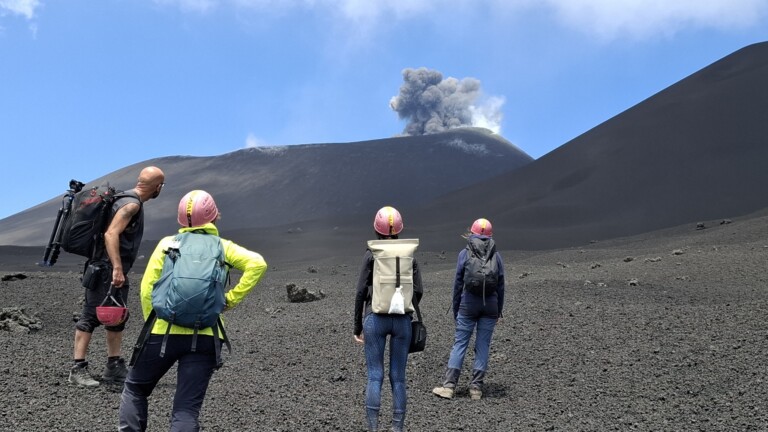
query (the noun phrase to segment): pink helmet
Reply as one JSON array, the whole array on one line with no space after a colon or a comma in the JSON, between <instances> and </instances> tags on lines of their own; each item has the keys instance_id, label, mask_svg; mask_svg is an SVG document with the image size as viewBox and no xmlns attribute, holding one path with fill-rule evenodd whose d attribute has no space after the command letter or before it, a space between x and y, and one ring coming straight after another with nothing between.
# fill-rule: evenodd
<instances>
[{"instance_id":1,"label":"pink helmet","mask_svg":"<svg viewBox=\"0 0 768 432\"><path fill-rule=\"evenodd\" d=\"M129 315L129 309L124 306L96 306L96 313L98 321L106 326L117 326L126 321Z\"/></svg>"},{"instance_id":2,"label":"pink helmet","mask_svg":"<svg viewBox=\"0 0 768 432\"><path fill-rule=\"evenodd\" d=\"M106 326L118 326L127 320L129 315L129 310L121 300L115 297L112 293L113 286L111 286L108 294L99 306L96 307L96 315L99 322ZM111 303L113 305L108 305L107 303Z\"/></svg>"},{"instance_id":3,"label":"pink helmet","mask_svg":"<svg viewBox=\"0 0 768 432\"><path fill-rule=\"evenodd\" d=\"M403 221L399 212L394 207L386 206L380 209L377 213L374 220L374 228L377 233L386 236L396 235L402 231L403 227Z\"/></svg>"},{"instance_id":4,"label":"pink helmet","mask_svg":"<svg viewBox=\"0 0 768 432\"><path fill-rule=\"evenodd\" d=\"M178 221L180 225L187 227L201 226L205 224L213 221L217 218L219 213L213 197L208 193L202 190L193 190L185 195L179 202L178 211Z\"/></svg>"},{"instance_id":5,"label":"pink helmet","mask_svg":"<svg viewBox=\"0 0 768 432\"><path fill-rule=\"evenodd\" d=\"M475 220L471 227L470 232L474 234L478 235L493 236L493 228L491 223L489 220L482 218Z\"/></svg>"}]
</instances>

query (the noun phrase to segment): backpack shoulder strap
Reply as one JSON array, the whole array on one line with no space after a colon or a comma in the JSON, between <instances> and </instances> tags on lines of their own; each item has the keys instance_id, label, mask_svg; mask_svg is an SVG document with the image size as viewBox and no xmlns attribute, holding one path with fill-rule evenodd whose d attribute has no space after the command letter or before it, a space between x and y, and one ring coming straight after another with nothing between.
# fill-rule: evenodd
<instances>
[{"instance_id":1,"label":"backpack shoulder strap","mask_svg":"<svg viewBox=\"0 0 768 432\"><path fill-rule=\"evenodd\" d=\"M396 287L400 287L401 285L400 276L401 278L400 265L400 256L396 256L395 258L396 270Z\"/></svg>"},{"instance_id":2,"label":"backpack shoulder strap","mask_svg":"<svg viewBox=\"0 0 768 432\"><path fill-rule=\"evenodd\" d=\"M142 328L135 344L134 345L132 354L129 362L129 366L133 367L140 356L151 334L151 330L156 322L156 313L153 308L149 315Z\"/></svg>"},{"instance_id":3,"label":"backpack shoulder strap","mask_svg":"<svg viewBox=\"0 0 768 432\"><path fill-rule=\"evenodd\" d=\"M492 260L490 259L495 259L496 249L495 241L494 243L492 239L491 241L491 246L488 253L488 258L487 256L486 262L490 262Z\"/></svg>"},{"instance_id":4,"label":"backpack shoulder strap","mask_svg":"<svg viewBox=\"0 0 768 432\"><path fill-rule=\"evenodd\" d=\"M218 317L217 324L213 326L213 331L215 340L214 344L216 359L216 369L219 369L223 364L221 357L221 344L226 345L226 346L231 356L232 350L231 344L227 336L223 322L220 316ZM219 334L219 329L221 330L221 334Z\"/></svg>"},{"instance_id":5,"label":"backpack shoulder strap","mask_svg":"<svg viewBox=\"0 0 768 432\"><path fill-rule=\"evenodd\" d=\"M113 204L122 198L135 198L141 208L143 208L143 203L137 193L131 190L132 191L118 191L113 195L112 200L112 204Z\"/></svg>"}]
</instances>

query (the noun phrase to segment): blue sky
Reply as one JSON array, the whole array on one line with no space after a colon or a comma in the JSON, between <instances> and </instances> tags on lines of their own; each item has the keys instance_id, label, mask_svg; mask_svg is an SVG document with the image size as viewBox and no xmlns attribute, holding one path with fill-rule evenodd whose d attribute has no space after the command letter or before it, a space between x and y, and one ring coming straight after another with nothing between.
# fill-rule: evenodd
<instances>
[{"instance_id":1,"label":"blue sky","mask_svg":"<svg viewBox=\"0 0 768 432\"><path fill-rule=\"evenodd\" d=\"M421 68L440 73L446 82L479 84L463 98L473 112L472 121L492 128L532 156L537 158L713 62L749 44L768 40L768 0L166 0L0 0L0 144L3 154L0 181L10 193L0 205L0 219L61 195L72 177L88 182L122 167L156 157L175 155L217 155L252 146L361 141L401 135L407 124L389 104L404 83L403 70Z\"/></svg>"}]
</instances>

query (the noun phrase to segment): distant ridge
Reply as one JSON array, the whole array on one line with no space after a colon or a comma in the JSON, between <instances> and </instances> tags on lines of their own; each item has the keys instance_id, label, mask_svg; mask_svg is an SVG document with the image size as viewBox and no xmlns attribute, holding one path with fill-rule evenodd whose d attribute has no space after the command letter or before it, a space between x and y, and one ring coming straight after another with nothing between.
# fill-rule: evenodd
<instances>
[{"instance_id":1,"label":"distant ridge","mask_svg":"<svg viewBox=\"0 0 768 432\"><path fill-rule=\"evenodd\" d=\"M768 207L768 42L746 47L706 67L567 143L523 168L446 195L431 203L416 215L420 223L430 230L450 232L463 229L474 217L483 216L492 219L507 248L540 249L586 244L591 241L635 234L698 221L735 217ZM449 207L455 210L449 215L443 210ZM440 236L435 235L435 245L440 245ZM456 206L470 201L472 205Z\"/></svg>"},{"instance_id":2,"label":"distant ridge","mask_svg":"<svg viewBox=\"0 0 768 432\"><path fill-rule=\"evenodd\" d=\"M181 195L192 188L205 188L214 194L224 214L220 227L247 245L284 259L360 253L366 239L372 236L371 219L378 206L393 204L405 215L407 236L419 237L424 251L455 251L462 243L460 235L476 217L488 217L494 224L495 235L502 249L544 249L570 247L672 227L704 221L710 224L768 209L768 121L768 43L759 43L742 49L698 71L579 136L536 161L500 137L478 129L458 129L439 134L417 137L402 137L346 144L322 144L242 150L217 157L201 158L176 156L141 162L106 176L120 185L132 186L139 168L150 163L161 165L168 175L168 185L161 198L147 206L148 230L145 239L150 241L175 230L175 207ZM58 204L58 197L0 222L0 245L38 245L46 242Z\"/></svg>"},{"instance_id":3,"label":"distant ridge","mask_svg":"<svg viewBox=\"0 0 768 432\"><path fill-rule=\"evenodd\" d=\"M402 137L338 144L314 144L244 149L214 157L172 156L149 160L129 166L89 182L89 186L107 181L121 188L133 188L140 168L147 165L157 165L166 172L166 185L160 197L145 205L146 223L145 239L152 241L177 229L175 217L178 200L190 189L204 189L212 193L223 215L220 225L225 230L274 227L313 219L374 212L382 205L415 206L449 192L525 165L532 161L531 157L501 137L479 128L464 128L431 135ZM45 244L48 240L61 199L55 198L44 203L0 221L0 245L32 246ZM60 179L63 194L70 179ZM470 171L467 167L482 167Z\"/></svg>"}]
</instances>

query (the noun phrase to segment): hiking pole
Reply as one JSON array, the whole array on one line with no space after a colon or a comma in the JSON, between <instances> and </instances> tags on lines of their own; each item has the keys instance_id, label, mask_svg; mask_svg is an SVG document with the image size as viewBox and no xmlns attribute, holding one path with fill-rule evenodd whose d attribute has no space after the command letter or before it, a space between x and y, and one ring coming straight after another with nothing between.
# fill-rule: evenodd
<instances>
[{"instance_id":1,"label":"hiking pole","mask_svg":"<svg viewBox=\"0 0 768 432\"><path fill-rule=\"evenodd\" d=\"M62 205L58 211L52 232L45 250L43 260L39 266L50 267L56 263L60 250L60 245L63 227L68 217L71 210L72 202L76 193L80 192L85 184L81 182L73 179L69 183L69 188L62 199Z\"/></svg>"}]
</instances>

